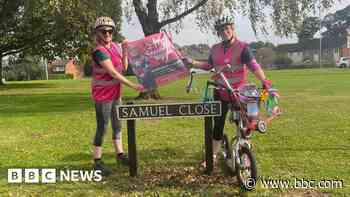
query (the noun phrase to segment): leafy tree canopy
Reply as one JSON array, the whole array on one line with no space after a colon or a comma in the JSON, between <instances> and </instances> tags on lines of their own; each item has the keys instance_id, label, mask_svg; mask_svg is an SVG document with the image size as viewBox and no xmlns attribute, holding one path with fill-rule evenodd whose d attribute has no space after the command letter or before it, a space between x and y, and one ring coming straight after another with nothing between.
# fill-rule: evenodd
<instances>
[{"instance_id":1,"label":"leafy tree canopy","mask_svg":"<svg viewBox=\"0 0 350 197\"><path fill-rule=\"evenodd\" d=\"M336 13L329 14L323 18L322 25L327 28L327 31L323 33L323 36L343 36L347 34L349 30L350 26L350 5L345 8L341 10L334 12Z\"/></svg>"},{"instance_id":2,"label":"leafy tree canopy","mask_svg":"<svg viewBox=\"0 0 350 197\"><path fill-rule=\"evenodd\" d=\"M2 68L1 61L3 56L25 52L32 55L37 55L51 59L58 57L77 57L82 60L86 60L92 46L92 28L97 17L104 15L110 16L115 20L117 27L115 37L120 40L121 14L122 16L121 4L121 0L24 0L0 0L0 80L2 77Z\"/></svg>"},{"instance_id":3,"label":"leafy tree canopy","mask_svg":"<svg viewBox=\"0 0 350 197\"><path fill-rule=\"evenodd\" d=\"M165 26L178 32L182 29L183 21L184 17L190 14L193 14L195 22L202 31L212 31L213 27L214 21L223 14L230 15L247 15L251 21L251 25L254 31L260 30L265 32L272 27L267 25L267 18L271 18L276 33L284 36L288 36L299 31L304 19L308 17L318 9L318 0L252 0L248 1L244 0L174 0L170 1L160 0L125 0L125 12L130 21L134 10L142 26L145 36L159 31ZM321 0L321 8L330 8L333 3L338 0Z\"/></svg>"},{"instance_id":4,"label":"leafy tree canopy","mask_svg":"<svg viewBox=\"0 0 350 197\"><path fill-rule=\"evenodd\" d=\"M299 41L301 40L308 39L312 39L316 33L320 30L320 21L318 17L309 17L304 20L299 33L298 32L298 37Z\"/></svg>"},{"instance_id":5,"label":"leafy tree canopy","mask_svg":"<svg viewBox=\"0 0 350 197\"><path fill-rule=\"evenodd\" d=\"M113 17L117 24L117 32L119 32L121 23L121 9L119 0L110 1L106 0L97 1L81 0L83 1L72 0L0 0L0 54L3 56L24 51L29 51L34 54L39 54L48 58L52 58L56 56L74 56L86 50L91 44L91 30L97 16L104 15L108 15Z\"/></svg>"}]
</instances>

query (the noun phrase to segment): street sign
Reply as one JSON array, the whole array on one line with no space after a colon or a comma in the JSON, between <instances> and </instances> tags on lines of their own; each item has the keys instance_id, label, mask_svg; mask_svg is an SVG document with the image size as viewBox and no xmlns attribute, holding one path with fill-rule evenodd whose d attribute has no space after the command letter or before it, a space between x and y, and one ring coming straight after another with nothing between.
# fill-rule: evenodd
<instances>
[{"instance_id":1,"label":"street sign","mask_svg":"<svg viewBox=\"0 0 350 197\"><path fill-rule=\"evenodd\" d=\"M179 117L187 117L204 116L205 127L205 143L206 161L207 165L206 169L206 173L209 174L212 172L213 168L212 136L213 129L212 125L213 121L213 116L221 116L222 113L221 108L221 102L216 101L214 102L186 103L162 104L144 104L134 105L133 103L129 103L126 105L121 105L117 107L117 115L120 120L127 120L128 151L129 161L129 172L131 177L135 177L138 176L138 161L137 157L136 136L136 119L143 119Z\"/></svg>"},{"instance_id":2,"label":"street sign","mask_svg":"<svg viewBox=\"0 0 350 197\"><path fill-rule=\"evenodd\" d=\"M117 107L117 112L119 120L125 120L146 119L159 118L182 117L207 116L221 116L221 102L217 101L212 102L185 103L163 104L151 104L129 105L121 105Z\"/></svg>"}]
</instances>

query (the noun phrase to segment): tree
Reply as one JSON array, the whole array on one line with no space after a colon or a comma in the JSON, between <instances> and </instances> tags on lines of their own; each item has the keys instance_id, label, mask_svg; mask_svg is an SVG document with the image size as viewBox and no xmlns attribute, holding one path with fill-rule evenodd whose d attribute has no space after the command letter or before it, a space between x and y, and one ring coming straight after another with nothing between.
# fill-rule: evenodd
<instances>
[{"instance_id":1,"label":"tree","mask_svg":"<svg viewBox=\"0 0 350 197\"><path fill-rule=\"evenodd\" d=\"M91 30L97 16L102 15L108 15L113 17L117 24L117 29L116 33L117 39L121 37L119 33L121 21L121 4L120 0L111 1L105 0L100 1L96 0L91 1L87 0L78 1L72 0L0 0L0 78L2 78L2 68L1 61L3 56L20 53L24 51L33 55L40 55L52 60L55 56L66 57L76 56L84 59L82 56L89 54L92 47L92 39Z\"/></svg>"},{"instance_id":2,"label":"tree","mask_svg":"<svg viewBox=\"0 0 350 197\"><path fill-rule=\"evenodd\" d=\"M261 48L265 48L263 47L274 49L275 47L273 43L267 42L259 41L257 42L251 42L249 45L250 48L256 50L260 49Z\"/></svg>"},{"instance_id":3,"label":"tree","mask_svg":"<svg viewBox=\"0 0 350 197\"><path fill-rule=\"evenodd\" d=\"M333 36L338 37L336 36L342 37L346 36L348 33L350 26L350 5L347 7L332 14L327 14L329 15L325 16L322 22L322 25L327 28L327 31L322 34L323 36L328 37Z\"/></svg>"},{"instance_id":4,"label":"tree","mask_svg":"<svg viewBox=\"0 0 350 197\"><path fill-rule=\"evenodd\" d=\"M265 67L269 67L273 64L276 57L276 54L273 48L267 47L262 47L257 50L256 57L257 61L263 66Z\"/></svg>"},{"instance_id":5,"label":"tree","mask_svg":"<svg viewBox=\"0 0 350 197\"><path fill-rule=\"evenodd\" d=\"M293 62L291 58L290 58L286 55L279 55L279 57L278 55L274 61L274 65L275 63L278 67L279 68L286 68L292 64Z\"/></svg>"},{"instance_id":6,"label":"tree","mask_svg":"<svg viewBox=\"0 0 350 197\"><path fill-rule=\"evenodd\" d=\"M191 44L193 45L181 46L183 47L178 46L177 48L175 45L175 47L180 50L178 51L182 54L186 56L188 56L198 60L204 60L208 59L209 52L210 48L208 45L204 44Z\"/></svg>"},{"instance_id":7,"label":"tree","mask_svg":"<svg viewBox=\"0 0 350 197\"><path fill-rule=\"evenodd\" d=\"M320 21L318 17L308 17L306 18L305 18L300 29L299 33L297 35L300 43L301 41L308 39L313 39L314 35L320 30Z\"/></svg>"},{"instance_id":8,"label":"tree","mask_svg":"<svg viewBox=\"0 0 350 197\"><path fill-rule=\"evenodd\" d=\"M10 65L9 69L5 72L6 76L6 80L10 81L14 81L31 80L43 79L44 72L43 71L43 66L40 62L40 57L36 56L32 56L27 54L22 53L18 55L13 55L9 57L9 65Z\"/></svg>"},{"instance_id":9,"label":"tree","mask_svg":"<svg viewBox=\"0 0 350 197\"><path fill-rule=\"evenodd\" d=\"M190 14L194 14L195 22L201 30L206 32L213 31L213 25L215 20L224 13L236 13L248 15L253 29L255 33L259 30L266 33L267 14L271 14L273 24L278 35L288 36L296 32L300 27L301 21L311 12L317 9L317 5L313 1L297 0L293 1L287 0L278 0L270 1L252 0L248 1L244 0L177 0L168 1L147 0L126 0L125 9L127 16L131 20L132 11L134 10L142 27L145 36L158 32L166 26L169 29L175 30L177 32L181 31L183 18ZM322 8L328 8L331 6L334 0L322 0ZM159 94L157 90L156 92L147 93L146 96L141 94L139 96L159 98ZM266 10L273 10L269 13L265 13Z\"/></svg>"}]
</instances>

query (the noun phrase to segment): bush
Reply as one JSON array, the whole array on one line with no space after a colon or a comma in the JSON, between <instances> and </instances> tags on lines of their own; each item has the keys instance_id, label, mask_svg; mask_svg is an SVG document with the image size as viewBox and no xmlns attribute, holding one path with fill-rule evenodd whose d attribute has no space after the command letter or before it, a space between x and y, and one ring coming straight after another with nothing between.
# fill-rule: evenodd
<instances>
[{"instance_id":1,"label":"bush","mask_svg":"<svg viewBox=\"0 0 350 197\"><path fill-rule=\"evenodd\" d=\"M83 65L84 76L91 76L92 74L93 67L92 69L93 62L91 58L89 57L85 59L86 60L82 62L84 66Z\"/></svg>"},{"instance_id":2,"label":"bush","mask_svg":"<svg viewBox=\"0 0 350 197\"><path fill-rule=\"evenodd\" d=\"M49 77L50 80L54 80L69 79L73 79L73 75L71 74L50 74Z\"/></svg>"},{"instance_id":3,"label":"bush","mask_svg":"<svg viewBox=\"0 0 350 197\"><path fill-rule=\"evenodd\" d=\"M91 76L92 74L92 65L90 64L85 64L84 67L84 75L87 76Z\"/></svg>"},{"instance_id":4,"label":"bush","mask_svg":"<svg viewBox=\"0 0 350 197\"><path fill-rule=\"evenodd\" d=\"M293 62L292 59L286 56L279 56L274 60L274 64L278 66L279 67L286 67L290 66Z\"/></svg>"},{"instance_id":5,"label":"bush","mask_svg":"<svg viewBox=\"0 0 350 197\"><path fill-rule=\"evenodd\" d=\"M24 63L20 63L18 64L12 65L11 68L4 72L5 78L8 81L15 81L34 80L38 80L42 79L43 75L43 72L39 65L37 64Z\"/></svg>"},{"instance_id":6,"label":"bush","mask_svg":"<svg viewBox=\"0 0 350 197\"><path fill-rule=\"evenodd\" d=\"M17 79L17 74L14 72L16 71L10 70L4 73L6 81L16 81Z\"/></svg>"},{"instance_id":7,"label":"bush","mask_svg":"<svg viewBox=\"0 0 350 197\"><path fill-rule=\"evenodd\" d=\"M4 71L4 75L7 81L13 81L32 80L39 80L44 78L44 68L42 64L41 65L40 57L36 56L27 55L23 53L19 53L21 54L13 55L9 56L8 65Z\"/></svg>"},{"instance_id":8,"label":"bush","mask_svg":"<svg viewBox=\"0 0 350 197\"><path fill-rule=\"evenodd\" d=\"M65 74L65 79L74 79L74 75L72 74Z\"/></svg>"}]
</instances>

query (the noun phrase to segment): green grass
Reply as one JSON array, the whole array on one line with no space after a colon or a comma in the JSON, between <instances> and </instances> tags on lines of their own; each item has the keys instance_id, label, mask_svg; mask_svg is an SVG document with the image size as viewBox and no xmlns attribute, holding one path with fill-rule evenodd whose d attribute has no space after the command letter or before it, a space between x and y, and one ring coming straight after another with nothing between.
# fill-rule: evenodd
<instances>
[{"instance_id":1,"label":"green grass","mask_svg":"<svg viewBox=\"0 0 350 197\"><path fill-rule=\"evenodd\" d=\"M238 195L257 196L287 196L328 193L334 196L347 196L350 192L350 70L327 69L293 70L271 71L267 73L279 90L282 97L281 104L284 110L283 116L271 124L266 135L254 135L253 142L258 164L259 175L265 178L291 180L295 178L312 180L333 179L342 180L345 186L341 189L319 189L307 190L265 189L259 182L256 190L246 193L240 192L235 178L226 176L218 169L213 176L206 176L198 169L199 163L203 158L204 141L203 118L183 118L137 121L137 142L140 177L132 178L128 176L128 168L115 163L110 137L111 131L106 134L104 146L104 160L113 170L113 175L100 182L62 182L55 184L7 184L7 168L91 169L91 142L94 135L96 123L93 104L90 98L90 80L75 81L71 80L12 82L0 88L0 196L162 196L234 196ZM171 84L160 89L163 100L158 102L183 102L199 100L202 93L186 94L184 88L187 81L183 80ZM137 97L137 93L124 87L124 101ZM196 85L200 91L209 75L201 75L196 78ZM124 146L127 151L126 125L123 121L123 133ZM228 131L232 126L226 125Z\"/></svg>"}]
</instances>

